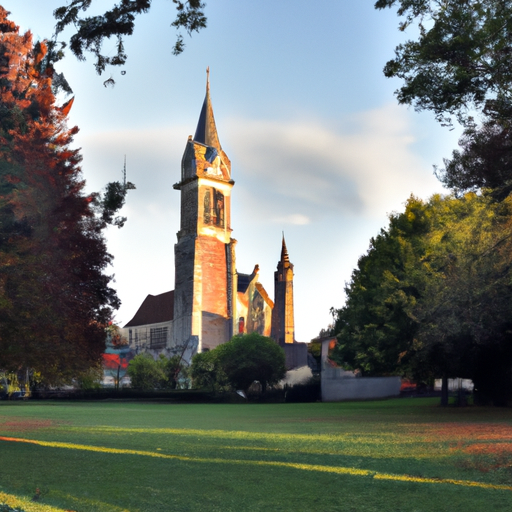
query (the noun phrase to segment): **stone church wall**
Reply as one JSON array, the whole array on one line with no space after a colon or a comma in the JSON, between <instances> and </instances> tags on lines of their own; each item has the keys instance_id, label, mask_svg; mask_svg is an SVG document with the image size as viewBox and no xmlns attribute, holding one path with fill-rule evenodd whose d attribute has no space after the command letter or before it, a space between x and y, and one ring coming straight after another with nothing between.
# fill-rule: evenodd
<instances>
[{"instance_id":1,"label":"stone church wall","mask_svg":"<svg viewBox=\"0 0 512 512\"><path fill-rule=\"evenodd\" d=\"M197 332L193 332L192 320L192 311L194 296L194 280L190 277L194 275L194 260L195 240L195 236L186 236L175 247L175 275L174 318L174 336L175 344L179 344L187 340L191 333L196 335L200 334Z\"/></svg>"},{"instance_id":2,"label":"stone church wall","mask_svg":"<svg viewBox=\"0 0 512 512\"><path fill-rule=\"evenodd\" d=\"M181 205L181 230L178 237L182 234L188 234L195 233L197 221L198 221L198 200L196 190L191 182L183 187Z\"/></svg>"},{"instance_id":3,"label":"stone church wall","mask_svg":"<svg viewBox=\"0 0 512 512\"><path fill-rule=\"evenodd\" d=\"M236 309L237 315L237 334L245 334L255 332L265 336L270 336L271 332L273 302L268 298L268 294L255 278L244 293L238 291L237 298L237 305Z\"/></svg>"},{"instance_id":4,"label":"stone church wall","mask_svg":"<svg viewBox=\"0 0 512 512\"><path fill-rule=\"evenodd\" d=\"M196 256L197 260L202 262L202 300L201 307L202 311L216 314L227 318L227 274L226 253L225 244L215 238L203 237L199 237L196 243Z\"/></svg>"},{"instance_id":5,"label":"stone church wall","mask_svg":"<svg viewBox=\"0 0 512 512\"><path fill-rule=\"evenodd\" d=\"M219 345L229 340L229 320L221 316L206 312L202 312L202 350L210 350L215 348Z\"/></svg>"}]
</instances>

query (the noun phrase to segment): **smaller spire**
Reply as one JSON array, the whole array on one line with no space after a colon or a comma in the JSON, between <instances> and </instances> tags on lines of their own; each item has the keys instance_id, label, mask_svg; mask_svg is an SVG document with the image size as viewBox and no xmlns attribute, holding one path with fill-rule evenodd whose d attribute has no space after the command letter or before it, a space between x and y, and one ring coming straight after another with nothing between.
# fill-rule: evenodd
<instances>
[{"instance_id":1,"label":"smaller spire","mask_svg":"<svg viewBox=\"0 0 512 512\"><path fill-rule=\"evenodd\" d=\"M282 237L282 242L281 261L284 263L289 263L289 255L287 249L284 235L284 231L283 230Z\"/></svg>"}]
</instances>

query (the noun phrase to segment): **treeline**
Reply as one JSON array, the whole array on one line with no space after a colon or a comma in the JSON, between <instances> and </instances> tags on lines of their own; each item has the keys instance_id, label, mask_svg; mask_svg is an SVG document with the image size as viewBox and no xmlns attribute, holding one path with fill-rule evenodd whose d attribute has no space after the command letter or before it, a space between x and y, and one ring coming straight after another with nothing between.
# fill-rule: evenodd
<instances>
[{"instance_id":1,"label":"treeline","mask_svg":"<svg viewBox=\"0 0 512 512\"><path fill-rule=\"evenodd\" d=\"M490 194L468 193L462 197L436 195L425 202L411 196L404 212L391 215L389 226L372 239L367 254L361 257L346 288L347 300L345 306L335 312L334 330L340 342L334 353L335 360L346 366L361 369L365 375L402 374L424 382L441 377L460 377L472 379L481 398L503 403L512 398L512 230L512 197L497 203Z\"/></svg>"}]
</instances>

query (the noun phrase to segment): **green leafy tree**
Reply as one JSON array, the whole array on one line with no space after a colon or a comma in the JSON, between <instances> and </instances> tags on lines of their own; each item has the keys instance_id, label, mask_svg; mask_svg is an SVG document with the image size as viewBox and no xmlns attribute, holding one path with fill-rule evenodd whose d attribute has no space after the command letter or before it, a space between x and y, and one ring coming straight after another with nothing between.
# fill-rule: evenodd
<instances>
[{"instance_id":1,"label":"green leafy tree","mask_svg":"<svg viewBox=\"0 0 512 512\"><path fill-rule=\"evenodd\" d=\"M396 92L399 103L412 105L418 110L431 110L444 125L451 125L453 116L466 127L459 143L462 149L453 152L452 158L444 161L444 168L438 171L438 176L443 183L458 193L486 188L494 189L494 198L501 200L512 191L511 127L512 117L512 60L512 3L500 0L447 0L442 2L435 0L378 0L375 5L376 9L398 6L398 14L403 20L400 24L400 30L404 30L410 25L416 23L418 28L418 38L397 46L394 58L385 65L384 76L402 78L403 84ZM479 114L478 124L473 118L475 112Z\"/></svg>"},{"instance_id":2,"label":"green leafy tree","mask_svg":"<svg viewBox=\"0 0 512 512\"><path fill-rule=\"evenodd\" d=\"M73 54L80 60L85 60L85 53L90 51L95 57L95 67L98 74L102 73L107 66L119 66L125 64L127 57L124 47L124 38L133 34L136 16L150 11L152 0L120 0L102 14L94 16L81 15L86 13L91 6L91 0L71 0L67 5L60 7L53 12L57 21L56 28L56 37L66 28L71 26L75 31L69 40L69 46ZM173 48L173 52L176 56L183 51L185 46L181 29L185 30L190 35L206 27L206 18L204 14L205 4L200 0L172 0L176 8L176 18L170 25L178 30L176 43ZM115 55L108 55L102 53L102 45L104 41L114 37L117 42ZM54 41L52 45L53 59L57 60L62 57L63 46Z\"/></svg>"},{"instance_id":3,"label":"green leafy tree","mask_svg":"<svg viewBox=\"0 0 512 512\"><path fill-rule=\"evenodd\" d=\"M161 355L159 359L161 366L163 372L165 376L164 386L172 389L176 389L179 384L180 378L186 378L188 375L188 370L187 366L183 363L182 358L178 355L167 358Z\"/></svg>"},{"instance_id":4,"label":"green leafy tree","mask_svg":"<svg viewBox=\"0 0 512 512\"><path fill-rule=\"evenodd\" d=\"M428 227L428 216L421 201L411 196L408 202L404 214L391 214L389 228L381 231L379 235L371 240L368 252L358 260L358 268L353 271L351 280L345 289L347 297L346 306L334 312L335 319L334 332L338 335L339 343L333 354L333 359L348 368L361 369L366 376L402 373L411 362L412 349L418 328L418 322L413 313L424 286L423 278L417 271L417 262L424 252L422 237Z\"/></svg>"},{"instance_id":5,"label":"green leafy tree","mask_svg":"<svg viewBox=\"0 0 512 512\"><path fill-rule=\"evenodd\" d=\"M336 312L335 328L340 342L333 356L342 364L361 369L367 375L397 373L425 380L437 377L465 377L473 379L478 389L497 403L506 401L512 394L512 364L510 308L512 297L510 266L512 246L510 232L511 200L494 203L490 197L468 194L461 198L434 196L426 203L410 198L404 213L391 216L389 228L373 240L368 254L362 257L346 289L347 304Z\"/></svg>"},{"instance_id":6,"label":"green leafy tree","mask_svg":"<svg viewBox=\"0 0 512 512\"><path fill-rule=\"evenodd\" d=\"M213 350L196 354L192 360L191 375L194 387L204 388L214 391L221 391L229 387L233 389L246 391L254 381L260 381L263 391L269 386L276 384L286 374L284 350L270 338L254 333L249 334L235 336L228 342L220 345Z\"/></svg>"},{"instance_id":7,"label":"green leafy tree","mask_svg":"<svg viewBox=\"0 0 512 512\"><path fill-rule=\"evenodd\" d=\"M215 349L220 367L225 374L229 383L234 389L247 390L254 381L260 381L264 393L267 386L272 386L285 376L286 371L284 351L274 340L256 333L234 336L230 341L221 345Z\"/></svg>"},{"instance_id":8,"label":"green leafy tree","mask_svg":"<svg viewBox=\"0 0 512 512\"><path fill-rule=\"evenodd\" d=\"M100 364L98 366L90 368L80 375L77 379L77 384L79 389L86 390L97 390L101 388L101 383L103 379L103 368Z\"/></svg>"},{"instance_id":9,"label":"green leafy tree","mask_svg":"<svg viewBox=\"0 0 512 512\"><path fill-rule=\"evenodd\" d=\"M482 189L490 189L494 198L501 201L508 196L512 190L512 115L506 119L487 118L481 126L471 125L464 132L459 142L461 149L453 151L451 159L444 159L444 168L436 170L437 176L444 185L453 190L458 194L468 191L478 191ZM512 107L509 113L512 114Z\"/></svg>"},{"instance_id":10,"label":"green leafy tree","mask_svg":"<svg viewBox=\"0 0 512 512\"><path fill-rule=\"evenodd\" d=\"M175 356L168 358L162 354L155 360L150 354L144 353L138 355L129 362L127 372L131 380L131 387L142 390L167 389L176 389L179 383L180 377L186 377L188 373L186 367L183 363L180 356Z\"/></svg>"},{"instance_id":11,"label":"green leafy tree","mask_svg":"<svg viewBox=\"0 0 512 512\"><path fill-rule=\"evenodd\" d=\"M194 355L190 369L190 375L192 379L193 388L201 388L206 389L212 392L225 391L228 386L228 379L221 367L218 356L219 352L215 350L198 353Z\"/></svg>"},{"instance_id":12,"label":"green leafy tree","mask_svg":"<svg viewBox=\"0 0 512 512\"><path fill-rule=\"evenodd\" d=\"M419 110L427 109L433 111L439 119L450 122L445 116L454 115L463 122L468 120L470 107L481 110L492 105L496 106L496 97L510 104L510 87L512 76L510 57L512 49L512 4L501 0L448 0L444 1L430 0L377 0L375 7L379 9L398 6L398 15L403 18L399 29L403 31L410 25L416 23L418 27L418 39L408 41L395 49L395 58L389 61L384 68L385 76L403 78L404 84L397 92L398 102L412 105Z\"/></svg>"},{"instance_id":13,"label":"green leafy tree","mask_svg":"<svg viewBox=\"0 0 512 512\"><path fill-rule=\"evenodd\" d=\"M422 299L415 312L420 322L418 337L421 349L420 354L436 359L448 375L472 378L480 394L498 403L503 403L512 397L512 356L510 306L512 295L510 264L512 253L510 230L512 201L508 199L499 204L493 203L492 198L467 194L463 199L448 198L432 206L444 211L429 235L430 257L438 272L430 274Z\"/></svg>"}]
</instances>

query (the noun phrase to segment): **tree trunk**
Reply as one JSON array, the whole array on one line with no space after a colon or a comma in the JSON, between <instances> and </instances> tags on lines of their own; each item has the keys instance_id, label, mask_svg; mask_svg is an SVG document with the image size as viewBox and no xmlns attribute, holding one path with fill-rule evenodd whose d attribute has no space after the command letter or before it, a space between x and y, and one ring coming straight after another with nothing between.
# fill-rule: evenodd
<instances>
[{"instance_id":1,"label":"tree trunk","mask_svg":"<svg viewBox=\"0 0 512 512\"><path fill-rule=\"evenodd\" d=\"M462 384L462 378L458 379L458 407L462 407L466 406L466 399L464 391Z\"/></svg>"},{"instance_id":2,"label":"tree trunk","mask_svg":"<svg viewBox=\"0 0 512 512\"><path fill-rule=\"evenodd\" d=\"M446 374L445 373L442 377L441 401L441 406L446 407L444 406L448 406L448 378Z\"/></svg>"}]
</instances>

